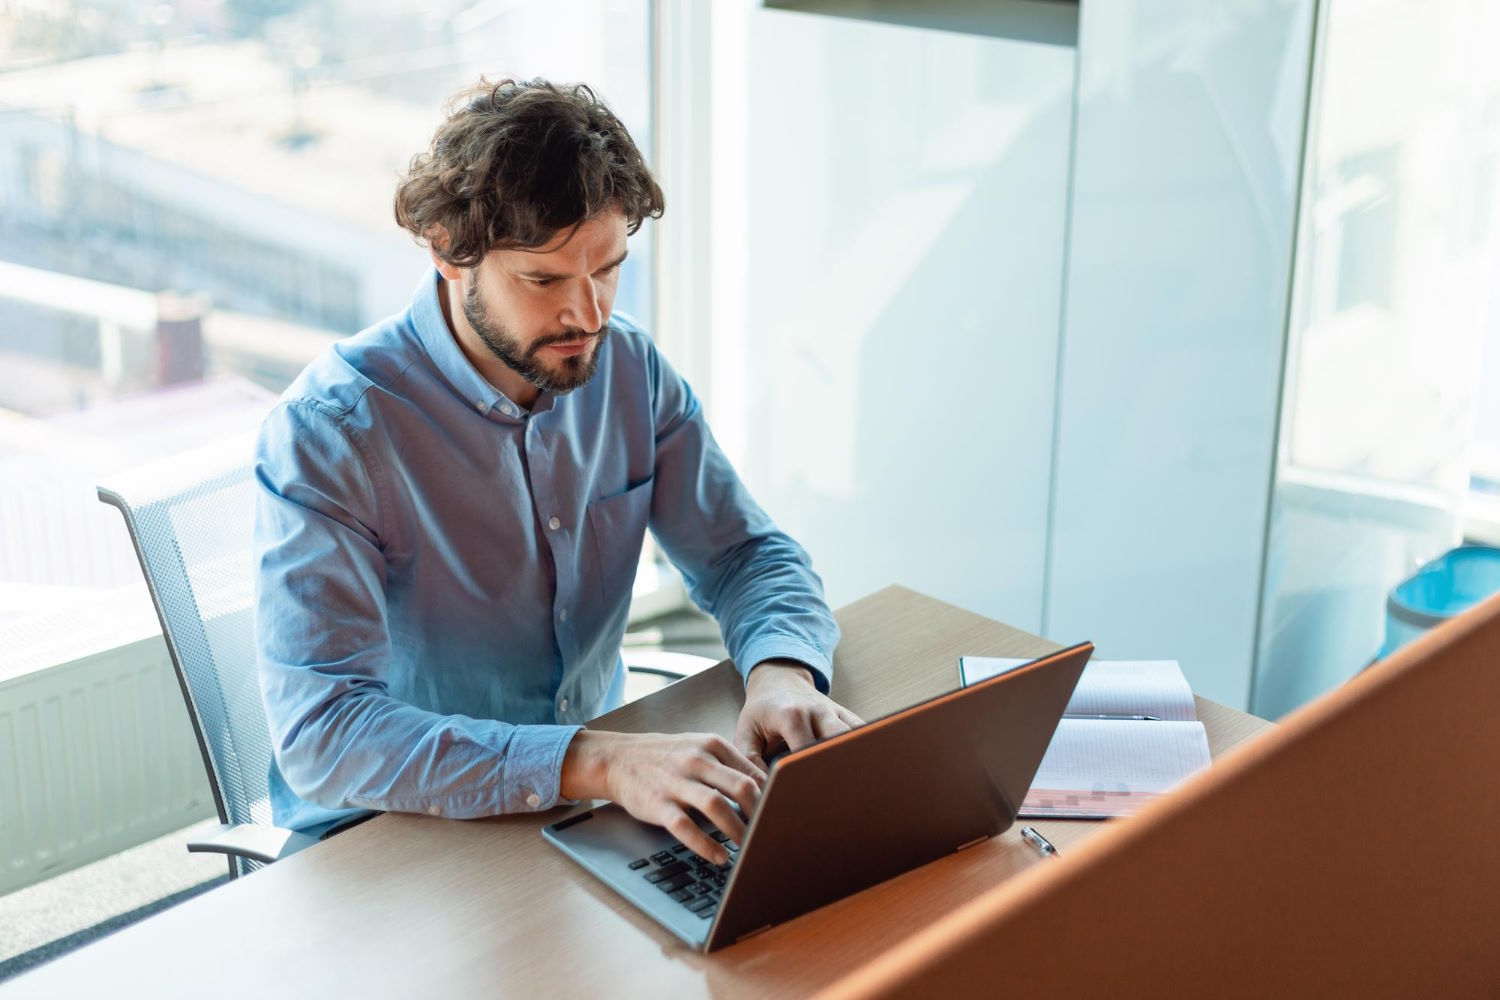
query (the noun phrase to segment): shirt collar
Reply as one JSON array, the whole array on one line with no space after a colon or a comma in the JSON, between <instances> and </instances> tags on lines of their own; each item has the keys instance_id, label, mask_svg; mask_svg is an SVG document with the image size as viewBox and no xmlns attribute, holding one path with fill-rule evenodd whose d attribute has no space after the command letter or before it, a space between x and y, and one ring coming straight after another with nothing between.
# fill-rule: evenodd
<instances>
[{"instance_id":1,"label":"shirt collar","mask_svg":"<svg viewBox=\"0 0 1500 1000\"><path fill-rule=\"evenodd\" d=\"M526 411L485 379L464 354L445 318L439 298L440 273L433 266L419 283L412 300L411 314L414 327L427 354L440 372L470 407L485 415L507 416L519 420L525 416ZM533 414L545 412L553 408L554 395L544 390L529 411Z\"/></svg>"}]
</instances>

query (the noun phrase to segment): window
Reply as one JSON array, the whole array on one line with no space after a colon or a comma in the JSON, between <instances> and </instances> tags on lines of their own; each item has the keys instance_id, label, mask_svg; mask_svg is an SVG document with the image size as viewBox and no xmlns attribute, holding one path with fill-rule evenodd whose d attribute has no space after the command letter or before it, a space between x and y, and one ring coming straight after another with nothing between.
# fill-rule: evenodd
<instances>
[{"instance_id":1,"label":"window","mask_svg":"<svg viewBox=\"0 0 1500 1000\"><path fill-rule=\"evenodd\" d=\"M1274 490L1252 711L1274 718L1346 679L1369 662L1384 640L1386 594L1421 563L1459 542L1474 485L1483 488L1498 471L1500 348L1492 310L1500 235L1495 196L1495 155L1500 138L1500 75L1485 56L1500 24L1494 5L1470 0L1435 7L1410 0L1375 5L1336 0L1321 7L1319 70L1309 127L1289 332L1281 447Z\"/></svg>"},{"instance_id":2,"label":"window","mask_svg":"<svg viewBox=\"0 0 1500 1000\"><path fill-rule=\"evenodd\" d=\"M113 470L254 427L288 381L333 340L404 308L426 264L426 253L393 222L391 202L396 176L427 143L448 95L486 75L587 81L619 112L643 151L651 148L650 0L537 0L440 8L414 0L216 0L149 5L77 0L71 4L10 3L0 15L0 413L0 626L138 590L139 572L117 516L94 500L93 486ZM651 323L651 232L636 236L615 307Z\"/></svg>"}]
</instances>

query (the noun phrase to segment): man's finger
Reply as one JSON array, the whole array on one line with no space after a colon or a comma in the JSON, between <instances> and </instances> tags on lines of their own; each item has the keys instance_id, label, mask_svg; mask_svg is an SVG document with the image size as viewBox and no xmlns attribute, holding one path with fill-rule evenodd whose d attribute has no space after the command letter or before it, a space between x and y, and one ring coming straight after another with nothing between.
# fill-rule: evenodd
<instances>
[{"instance_id":1,"label":"man's finger","mask_svg":"<svg viewBox=\"0 0 1500 1000\"><path fill-rule=\"evenodd\" d=\"M786 742L790 751L796 751L815 742L816 738L806 715L800 711L793 710L785 713L780 720L782 724L781 729L778 735Z\"/></svg>"},{"instance_id":2,"label":"man's finger","mask_svg":"<svg viewBox=\"0 0 1500 1000\"><path fill-rule=\"evenodd\" d=\"M691 804L725 835L738 844L743 844L747 827L744 822L731 806L730 800L715 789L707 785L699 784L694 787L690 793L692 800ZM715 864L723 864L724 860L716 860Z\"/></svg>"},{"instance_id":3,"label":"man's finger","mask_svg":"<svg viewBox=\"0 0 1500 1000\"><path fill-rule=\"evenodd\" d=\"M742 773L719 763L705 765L701 778L704 783L717 790L737 805L747 817L753 813L758 803L760 795L760 787L753 779Z\"/></svg>"},{"instance_id":4,"label":"man's finger","mask_svg":"<svg viewBox=\"0 0 1500 1000\"><path fill-rule=\"evenodd\" d=\"M849 731L851 727L844 722L835 711L828 709L819 709L812 712L812 724L818 738L825 739Z\"/></svg>"},{"instance_id":5,"label":"man's finger","mask_svg":"<svg viewBox=\"0 0 1500 1000\"><path fill-rule=\"evenodd\" d=\"M852 712L845 708L835 703L834 708L840 719L851 729L860 727L865 724L863 720Z\"/></svg>"},{"instance_id":6,"label":"man's finger","mask_svg":"<svg viewBox=\"0 0 1500 1000\"><path fill-rule=\"evenodd\" d=\"M727 852L692 820L682 808L676 808L673 815L664 825L668 831L696 854L714 864L724 864L727 860Z\"/></svg>"},{"instance_id":7,"label":"man's finger","mask_svg":"<svg viewBox=\"0 0 1500 1000\"><path fill-rule=\"evenodd\" d=\"M759 765L750 759L750 755L739 743L741 736L737 731L735 745L718 738L713 738L709 741L708 749L711 754L723 763L749 776L759 784L763 784L766 778L763 760ZM753 743L750 752L754 752Z\"/></svg>"},{"instance_id":8,"label":"man's finger","mask_svg":"<svg viewBox=\"0 0 1500 1000\"><path fill-rule=\"evenodd\" d=\"M733 742L736 750L760 772L756 779L758 784L763 785L768 767L757 743L754 724L747 715L742 712L737 723Z\"/></svg>"},{"instance_id":9,"label":"man's finger","mask_svg":"<svg viewBox=\"0 0 1500 1000\"><path fill-rule=\"evenodd\" d=\"M733 740L733 745L747 757L755 750L754 725L749 715L742 711L737 719Z\"/></svg>"}]
</instances>

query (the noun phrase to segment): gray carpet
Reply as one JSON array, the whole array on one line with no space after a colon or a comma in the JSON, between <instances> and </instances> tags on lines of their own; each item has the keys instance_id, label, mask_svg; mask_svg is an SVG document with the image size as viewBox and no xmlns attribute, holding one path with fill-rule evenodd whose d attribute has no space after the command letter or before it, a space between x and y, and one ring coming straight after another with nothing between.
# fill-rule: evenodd
<instances>
[{"instance_id":1,"label":"gray carpet","mask_svg":"<svg viewBox=\"0 0 1500 1000\"><path fill-rule=\"evenodd\" d=\"M223 876L185 889L113 917L0 962L0 982L98 939L147 917L218 886L228 881L227 871Z\"/></svg>"}]
</instances>

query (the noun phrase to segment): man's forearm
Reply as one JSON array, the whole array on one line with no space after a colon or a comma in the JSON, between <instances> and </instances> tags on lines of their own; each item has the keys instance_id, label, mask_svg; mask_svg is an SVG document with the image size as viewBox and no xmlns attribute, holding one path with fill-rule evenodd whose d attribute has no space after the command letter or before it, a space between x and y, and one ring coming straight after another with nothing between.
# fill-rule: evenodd
<instances>
[{"instance_id":1,"label":"man's forearm","mask_svg":"<svg viewBox=\"0 0 1500 1000\"><path fill-rule=\"evenodd\" d=\"M608 769L611 747L618 743L618 734L581 729L574 736L564 756L560 774L559 793L562 798L576 801L588 799L608 798Z\"/></svg>"},{"instance_id":2,"label":"man's forearm","mask_svg":"<svg viewBox=\"0 0 1500 1000\"><path fill-rule=\"evenodd\" d=\"M331 710L309 713L296 711L297 703L285 698L274 703L267 717L278 766L290 789L299 797L326 808L356 807L467 818L550 808L558 798L557 769L573 727L538 725L521 726L463 716L443 716L381 694L344 699ZM311 702L324 690L309 680L321 675L304 668L273 667L278 678L302 679L301 698Z\"/></svg>"},{"instance_id":3,"label":"man's forearm","mask_svg":"<svg viewBox=\"0 0 1500 1000\"><path fill-rule=\"evenodd\" d=\"M761 661L752 667L746 677L746 688L749 693L754 683L764 683L774 675L784 673L789 676L800 676L810 687L817 688L812 669L805 664L795 660L780 658L774 658Z\"/></svg>"}]
</instances>

